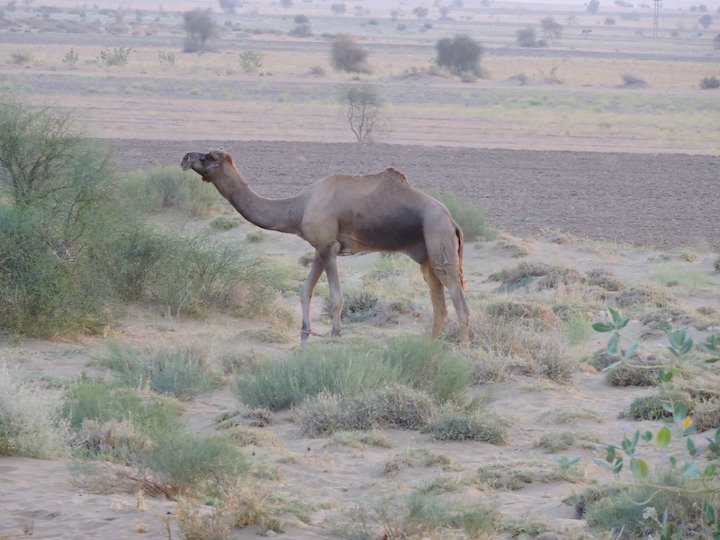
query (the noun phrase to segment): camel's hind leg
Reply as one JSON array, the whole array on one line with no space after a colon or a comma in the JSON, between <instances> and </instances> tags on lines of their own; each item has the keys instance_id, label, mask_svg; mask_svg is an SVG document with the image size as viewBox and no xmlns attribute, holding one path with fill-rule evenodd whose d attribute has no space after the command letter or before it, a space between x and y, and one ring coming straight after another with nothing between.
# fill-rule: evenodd
<instances>
[{"instance_id":1,"label":"camel's hind leg","mask_svg":"<svg viewBox=\"0 0 720 540\"><path fill-rule=\"evenodd\" d=\"M300 295L302 314L301 341L301 345L306 345L310 332L310 305L316 285L324 270L324 266L321 257L316 249L315 256L311 264L309 274L301 290Z\"/></svg>"},{"instance_id":2,"label":"camel's hind leg","mask_svg":"<svg viewBox=\"0 0 720 540\"><path fill-rule=\"evenodd\" d=\"M421 270L424 278L429 288L433 309L432 339L438 339L443 326L447 317L447 309L445 301L445 296L443 286L441 282L432 270L429 259L426 259L421 265Z\"/></svg>"},{"instance_id":3,"label":"camel's hind leg","mask_svg":"<svg viewBox=\"0 0 720 540\"><path fill-rule=\"evenodd\" d=\"M453 236L448 238L445 230L434 236L426 232L426 239L433 238L437 241L427 244L429 266L437 279L447 288L457 315L460 333L460 342L464 348L469 348L469 329L470 311L465 298L462 274L462 234L453 230Z\"/></svg>"},{"instance_id":4,"label":"camel's hind leg","mask_svg":"<svg viewBox=\"0 0 720 540\"><path fill-rule=\"evenodd\" d=\"M470 311L468 307L461 282L459 276L455 276L448 285L448 292L454 306L457 315L460 332L460 342L464 348L469 348Z\"/></svg>"}]
</instances>

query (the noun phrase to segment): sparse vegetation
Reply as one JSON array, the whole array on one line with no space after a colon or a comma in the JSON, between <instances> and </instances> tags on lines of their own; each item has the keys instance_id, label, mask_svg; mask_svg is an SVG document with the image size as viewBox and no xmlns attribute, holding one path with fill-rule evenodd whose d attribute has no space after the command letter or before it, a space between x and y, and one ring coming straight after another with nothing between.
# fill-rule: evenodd
<instances>
[{"instance_id":1,"label":"sparse vegetation","mask_svg":"<svg viewBox=\"0 0 720 540\"><path fill-rule=\"evenodd\" d=\"M4 362L0 364L0 456L22 456L41 459L51 459L66 456L68 438L67 423L61 420L62 397L58 391L49 391L28 380L19 369L9 368Z\"/></svg>"},{"instance_id":2,"label":"sparse vegetation","mask_svg":"<svg viewBox=\"0 0 720 540\"><path fill-rule=\"evenodd\" d=\"M370 142L379 132L383 122L383 103L378 90L375 86L369 83L358 83L343 86L340 90L338 98L351 130L355 136L358 143Z\"/></svg>"},{"instance_id":3,"label":"sparse vegetation","mask_svg":"<svg viewBox=\"0 0 720 540\"><path fill-rule=\"evenodd\" d=\"M360 46L352 36L345 34L338 34L333 39L331 43L331 64L334 69L351 73L370 73L367 63L368 52Z\"/></svg>"}]
</instances>

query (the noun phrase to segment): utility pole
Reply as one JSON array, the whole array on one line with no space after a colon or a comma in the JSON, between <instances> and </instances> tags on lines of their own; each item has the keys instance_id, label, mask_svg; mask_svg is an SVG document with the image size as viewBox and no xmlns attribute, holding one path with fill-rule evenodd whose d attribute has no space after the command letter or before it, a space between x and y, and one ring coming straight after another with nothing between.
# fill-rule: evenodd
<instances>
[{"instance_id":1,"label":"utility pole","mask_svg":"<svg viewBox=\"0 0 720 540\"><path fill-rule=\"evenodd\" d=\"M653 38L658 38L659 15L659 11L661 6L661 0L654 0L654 8L653 31Z\"/></svg>"}]
</instances>

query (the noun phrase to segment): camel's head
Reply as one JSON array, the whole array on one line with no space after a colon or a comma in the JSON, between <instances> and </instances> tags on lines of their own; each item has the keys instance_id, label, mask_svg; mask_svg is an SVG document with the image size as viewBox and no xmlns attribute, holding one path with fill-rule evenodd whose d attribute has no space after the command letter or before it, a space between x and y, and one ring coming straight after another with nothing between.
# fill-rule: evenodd
<instances>
[{"instance_id":1,"label":"camel's head","mask_svg":"<svg viewBox=\"0 0 720 540\"><path fill-rule=\"evenodd\" d=\"M186 154L181 163L183 170L191 169L201 175L204 181L211 182L213 172L219 169L224 162L230 158L223 148L219 148L210 151L209 153L201 153L195 152Z\"/></svg>"}]
</instances>

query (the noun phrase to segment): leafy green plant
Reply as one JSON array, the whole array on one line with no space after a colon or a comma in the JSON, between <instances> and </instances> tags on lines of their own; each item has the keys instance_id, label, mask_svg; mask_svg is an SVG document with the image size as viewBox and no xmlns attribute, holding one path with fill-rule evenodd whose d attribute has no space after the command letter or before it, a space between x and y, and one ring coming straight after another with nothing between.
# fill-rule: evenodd
<instances>
[{"instance_id":1,"label":"leafy green plant","mask_svg":"<svg viewBox=\"0 0 720 540\"><path fill-rule=\"evenodd\" d=\"M246 50L241 53L239 61L242 69L245 73L250 73L255 71L263 66L263 54L253 50Z\"/></svg>"},{"instance_id":2,"label":"leafy green plant","mask_svg":"<svg viewBox=\"0 0 720 540\"><path fill-rule=\"evenodd\" d=\"M175 64L176 60L175 54L171 52L159 51L158 56L159 60L162 65L172 66Z\"/></svg>"},{"instance_id":3,"label":"leafy green plant","mask_svg":"<svg viewBox=\"0 0 720 540\"><path fill-rule=\"evenodd\" d=\"M132 49L129 47L118 47L110 51L110 49L106 48L100 52L97 58L97 63L108 66L122 66L128 63L129 56Z\"/></svg>"},{"instance_id":4,"label":"leafy green plant","mask_svg":"<svg viewBox=\"0 0 720 540\"><path fill-rule=\"evenodd\" d=\"M75 52L73 48L71 48L66 54L63 59L62 61L65 65L72 66L76 64L79 60L78 54Z\"/></svg>"},{"instance_id":5,"label":"leafy green plant","mask_svg":"<svg viewBox=\"0 0 720 540\"><path fill-rule=\"evenodd\" d=\"M718 494L716 469L720 459L720 427L713 438L706 437L708 445L704 451L688 436L696 432L696 427L689 413L689 407L684 401L671 397L661 404L666 420L657 432L635 430L634 434L624 437L620 446L608 445L604 460L595 460L599 465L619 477L623 471L629 469L634 483L622 484L625 489L642 489L645 493L642 500L655 500L645 519L649 520L649 526L659 532L661 538L674 538L689 527L701 528L707 536L720 534L720 525L716 517L718 510L713 496ZM662 388L671 389L673 379L680 374L693 375L693 370L685 360L694 348L694 342L684 329L666 331L668 362L656 367ZM624 337L623 332L630 320L617 309L608 308L608 318L592 325L597 332L611 333L606 350L617 360L604 369L609 370L625 365L633 365L633 359L639 347L638 342L632 342L623 350L621 346ZM657 465L654 472L640 442L649 443L654 440L657 451L664 452L674 449L667 466ZM720 362L720 349L717 336L713 335L697 347L708 356L706 362ZM667 479L665 484L652 482L652 474ZM690 508L697 509L688 520L683 512ZM641 503L634 503L634 517L642 510ZM682 500L700 493L700 499L694 498L689 503ZM669 482L669 477L680 478L681 482ZM686 458L678 456L683 451Z\"/></svg>"}]
</instances>

